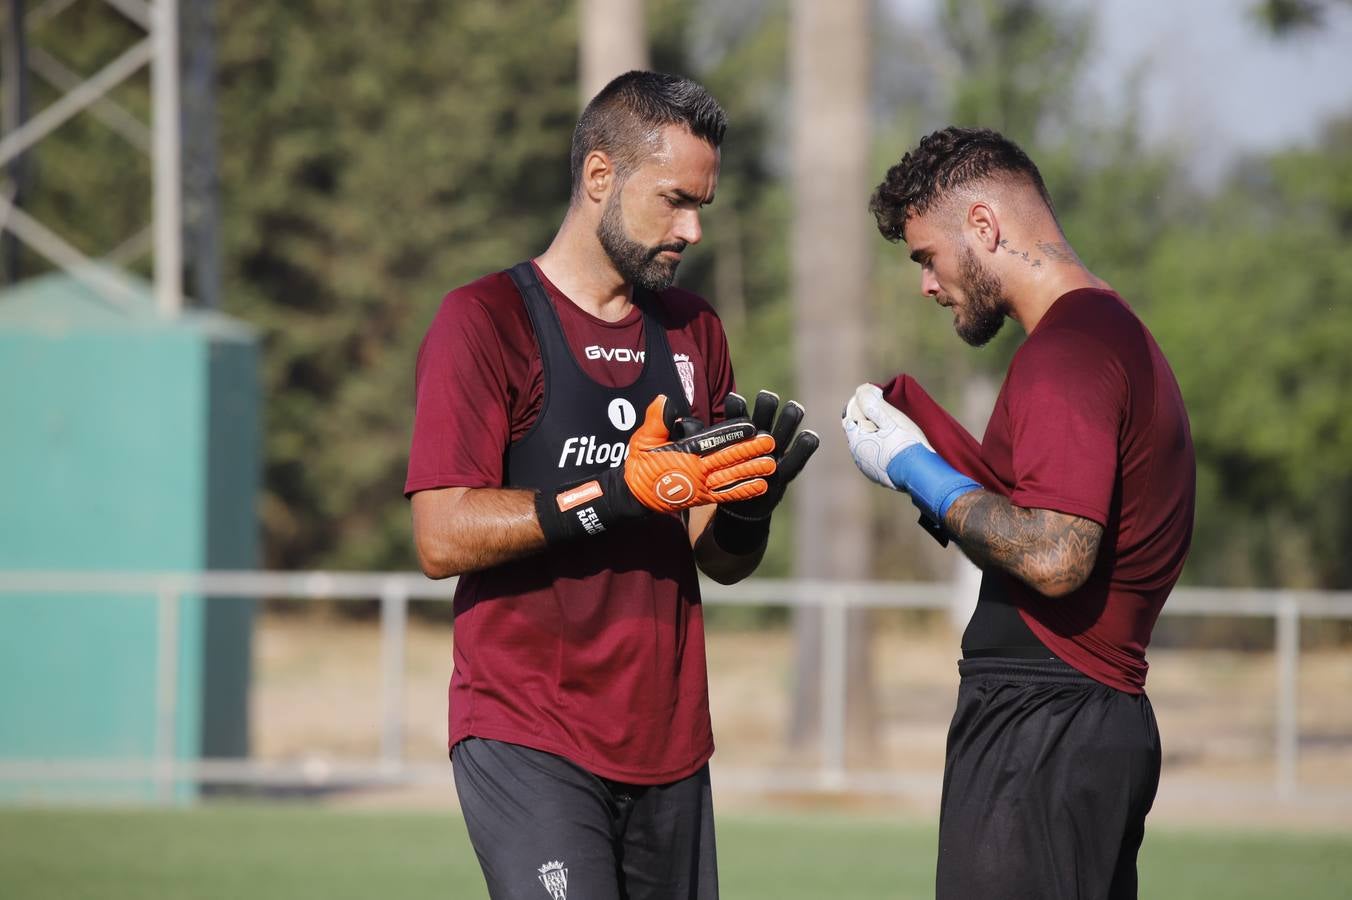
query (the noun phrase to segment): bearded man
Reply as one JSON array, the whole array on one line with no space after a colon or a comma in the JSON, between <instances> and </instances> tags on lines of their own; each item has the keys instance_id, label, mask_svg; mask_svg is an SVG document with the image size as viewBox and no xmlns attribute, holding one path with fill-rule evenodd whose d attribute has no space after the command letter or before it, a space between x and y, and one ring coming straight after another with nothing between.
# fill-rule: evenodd
<instances>
[{"instance_id":1,"label":"bearded man","mask_svg":"<svg viewBox=\"0 0 1352 900\"><path fill-rule=\"evenodd\" d=\"M1085 267L1064 237L1039 170L1018 146L992 130L948 128L927 136L888 173L869 205L885 238L905 242L920 270L921 292L952 312L957 333L966 343L980 347L1011 317L1028 334L1010 365L983 440L979 444L908 376L859 387L847 401L843 425L856 464L874 483L909 494L930 531L955 542L984 573L977 608L963 635L958 702L947 739L936 888L939 898L1124 898L1137 896L1136 859L1160 775L1160 739L1145 688L1146 651L1155 621L1183 566L1192 534L1196 468L1187 415L1174 373L1147 328L1121 297Z\"/></svg>"},{"instance_id":2,"label":"bearded man","mask_svg":"<svg viewBox=\"0 0 1352 900\"><path fill-rule=\"evenodd\" d=\"M458 799L492 899L713 900L718 890L708 760L713 753L698 570L725 584L753 572L765 550L773 508L819 443L815 433L800 430L803 408L761 391L751 411L736 393L725 333L712 308L701 297L672 286L682 255L701 240L700 210L714 199L726 115L704 88L688 79L637 70L617 77L588 104L575 127L571 151L572 198L554 241L540 256L456 289L446 296L418 353L414 431L406 485L422 571L433 579L456 575L454 667L449 690L449 745Z\"/></svg>"}]
</instances>

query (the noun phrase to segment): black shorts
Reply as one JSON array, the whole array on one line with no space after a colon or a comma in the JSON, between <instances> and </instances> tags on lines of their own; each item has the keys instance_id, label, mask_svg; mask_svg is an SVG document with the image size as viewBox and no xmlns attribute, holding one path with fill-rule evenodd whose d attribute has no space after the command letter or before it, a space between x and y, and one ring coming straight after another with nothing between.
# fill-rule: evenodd
<instances>
[{"instance_id":1,"label":"black shorts","mask_svg":"<svg viewBox=\"0 0 1352 900\"><path fill-rule=\"evenodd\" d=\"M451 753L455 783L469 835L481 865L492 900L716 900L718 893L710 780L707 765L692 776L670 784L650 786L623 784L598 777L560 757L509 743L473 738L458 743Z\"/></svg>"},{"instance_id":2,"label":"black shorts","mask_svg":"<svg viewBox=\"0 0 1352 900\"><path fill-rule=\"evenodd\" d=\"M940 900L1022 900L1089 900L1137 897L1136 858L1159 781L1161 750L1154 714L1147 696L1129 694L1094 681L1060 660L987 658L961 660L959 696L948 738L941 810L936 896Z\"/></svg>"}]
</instances>

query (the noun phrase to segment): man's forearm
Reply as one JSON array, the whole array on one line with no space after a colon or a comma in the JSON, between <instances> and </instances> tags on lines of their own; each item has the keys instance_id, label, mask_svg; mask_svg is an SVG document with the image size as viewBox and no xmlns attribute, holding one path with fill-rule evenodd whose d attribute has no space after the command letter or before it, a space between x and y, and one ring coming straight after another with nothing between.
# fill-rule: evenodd
<instances>
[{"instance_id":1,"label":"man's forearm","mask_svg":"<svg viewBox=\"0 0 1352 900\"><path fill-rule=\"evenodd\" d=\"M431 578L442 578L483 569L540 551L546 543L537 517L534 492L528 490L488 488L451 488L416 493L412 503L415 541L422 570Z\"/></svg>"},{"instance_id":2,"label":"man's forearm","mask_svg":"<svg viewBox=\"0 0 1352 900\"><path fill-rule=\"evenodd\" d=\"M690 528L696 564L703 573L720 584L734 584L751 575L759 565L764 555L768 537L768 522L764 535L758 535L749 542L732 542L732 548L724 547L718 540L718 526L715 522L717 515L715 507L702 507L692 511Z\"/></svg>"},{"instance_id":3,"label":"man's forearm","mask_svg":"<svg viewBox=\"0 0 1352 900\"><path fill-rule=\"evenodd\" d=\"M1083 585L1094 567L1103 531L1102 526L1092 520L1044 509L1027 509L1014 506L1003 496L978 489L960 496L947 511L944 524L971 560L982 568L996 568L1012 574L1046 596L1060 598Z\"/></svg>"}]
</instances>

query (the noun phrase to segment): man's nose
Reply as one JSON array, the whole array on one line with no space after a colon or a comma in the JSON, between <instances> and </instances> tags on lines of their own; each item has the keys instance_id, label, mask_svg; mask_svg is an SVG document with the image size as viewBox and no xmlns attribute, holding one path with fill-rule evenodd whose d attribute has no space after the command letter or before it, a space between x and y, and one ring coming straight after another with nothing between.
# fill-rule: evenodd
<instances>
[{"instance_id":1,"label":"man's nose","mask_svg":"<svg viewBox=\"0 0 1352 900\"><path fill-rule=\"evenodd\" d=\"M700 223L698 210L681 210L677 217L674 230L674 237L690 245L698 244L702 237L702 228Z\"/></svg>"},{"instance_id":2,"label":"man's nose","mask_svg":"<svg viewBox=\"0 0 1352 900\"><path fill-rule=\"evenodd\" d=\"M940 290L939 283L932 270L927 268L922 268L921 277L921 288L923 295L931 297L936 297Z\"/></svg>"}]
</instances>

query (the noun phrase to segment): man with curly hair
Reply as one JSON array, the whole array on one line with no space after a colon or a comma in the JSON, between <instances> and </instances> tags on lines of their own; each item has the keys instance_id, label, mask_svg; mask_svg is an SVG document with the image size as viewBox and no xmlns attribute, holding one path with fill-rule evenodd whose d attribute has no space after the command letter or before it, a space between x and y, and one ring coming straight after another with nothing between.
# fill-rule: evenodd
<instances>
[{"instance_id":1,"label":"man with curly hair","mask_svg":"<svg viewBox=\"0 0 1352 900\"><path fill-rule=\"evenodd\" d=\"M1159 780L1161 743L1145 688L1146 651L1157 615L1181 572L1192 533L1195 463L1187 415L1174 374L1147 328L1120 296L1086 268L1065 238L1038 168L1016 144L991 130L949 128L930 134L889 171L869 204L884 237L906 243L921 272L921 292L952 312L957 335L974 347L987 343L1010 317L1028 334L1010 365L983 440L979 443L904 374L881 386L863 384L848 401L843 424L856 464L873 482L909 494L926 526L942 540L954 539L983 573L979 602L962 638L959 695L947 742L936 887L938 898L1124 898L1137 896L1136 857Z\"/></svg>"}]
</instances>

